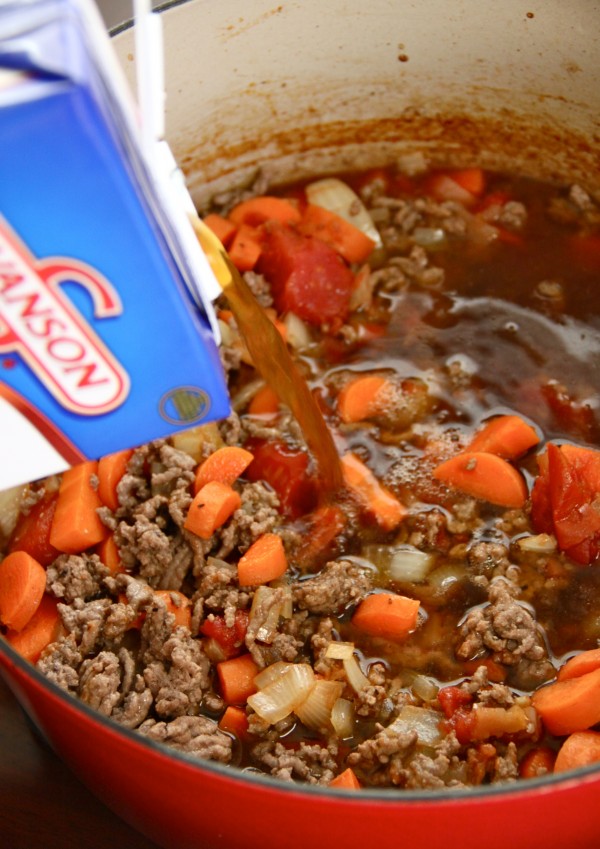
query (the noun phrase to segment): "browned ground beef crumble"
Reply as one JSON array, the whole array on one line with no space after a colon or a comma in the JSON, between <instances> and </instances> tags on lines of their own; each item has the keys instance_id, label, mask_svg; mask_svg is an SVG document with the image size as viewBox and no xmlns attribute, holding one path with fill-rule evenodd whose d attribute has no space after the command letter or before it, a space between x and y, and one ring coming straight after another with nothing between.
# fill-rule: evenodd
<instances>
[{"instance_id":1,"label":"browned ground beef crumble","mask_svg":"<svg viewBox=\"0 0 600 849\"><path fill-rule=\"evenodd\" d=\"M398 532L379 532L351 499L343 504L350 521L337 540L307 562L301 555L312 532L302 518L282 517L279 498L269 484L242 476L235 484L242 506L206 541L184 528L198 462L167 439L137 448L118 487L119 509L99 511L118 545L123 571L113 575L94 552L60 556L47 568L47 591L57 599L64 634L42 654L37 668L53 682L105 716L177 750L204 759L259 770L282 780L325 785L351 765L363 786L415 789L468 786L517 780L521 757L540 742L559 745L545 737L531 705L530 692L555 677L558 659L572 651L596 646L600 638L600 594L594 565L582 569L554 548L547 551L520 547L518 539L533 535L528 510L500 509L448 490L430 475L436 463L466 443L487 410L513 409L535 420L546 435L597 442L600 429L597 414L561 422L527 387L531 373L499 390L511 367L503 367L497 382L492 356L487 375L472 371L473 340L467 340L463 356L456 355L453 310L468 310L471 295L483 323L476 343L485 348L485 334L499 333L484 300L487 275L495 299L503 296L495 275L510 277L520 265L511 253L510 234L526 233L532 220L570 229L598 226L598 207L579 186L566 191L496 178L514 196L489 204L474 229L472 214L460 203L402 191L387 195L385 179L354 182L381 234L384 249L364 276L356 312L374 323L385 319L396 344L397 392L386 411L366 425L336 425L351 447L410 508ZM240 651L247 651L261 670L279 661L310 664L318 675L337 682L353 713L353 734L339 740L330 726L320 732L304 727L293 713L271 725L247 707L249 733L243 741L218 728L225 707L215 669L218 658L200 628L216 616L233 628L239 610L251 615ZM230 382L235 411L228 420L205 430L200 450L206 457L219 446L278 439L295 449L304 445L297 424L285 410L275 422L247 417L244 391L257 377L245 359L234 321L221 354ZM336 394L358 363L377 365L380 352L389 366L389 349L361 339L361 323L352 316L338 328L311 328L312 341L302 353L307 374L322 393ZM420 626L403 643L361 637L350 623L351 613L366 596L385 585L421 600ZM441 687L453 686L472 705L521 711L526 726L512 734L465 740L437 697ZM282 535L289 562L288 573L255 605L256 587L239 587L236 562L255 540L268 531ZM412 546L433 556L435 567L417 582L389 580L372 557L373 547ZM351 685L340 661L326 656L328 645L337 640L355 642L365 679L359 690ZM570 376L568 399L593 397L593 377L571 365L571 372L552 374L553 360L543 379L563 385ZM508 259L497 273L479 242L489 224L506 230ZM178 625L157 590L182 592L192 600L191 629ZM254 271L245 278L264 307L273 303L268 280ZM505 295L518 305L537 300L528 278L526 295L515 289ZM538 285L564 281L565 267L551 276L541 262ZM437 728L428 741L417 720L425 708ZM42 496L44 483L29 488L26 511ZM223 196L215 207L225 214L240 196ZM292 614L270 618L291 595ZM556 304L541 300L540 315L556 315ZM533 475L534 462L526 459L522 470ZM464 280L458 269L462 260L468 264ZM423 163L412 163L412 171L424 172Z\"/></svg>"}]
</instances>

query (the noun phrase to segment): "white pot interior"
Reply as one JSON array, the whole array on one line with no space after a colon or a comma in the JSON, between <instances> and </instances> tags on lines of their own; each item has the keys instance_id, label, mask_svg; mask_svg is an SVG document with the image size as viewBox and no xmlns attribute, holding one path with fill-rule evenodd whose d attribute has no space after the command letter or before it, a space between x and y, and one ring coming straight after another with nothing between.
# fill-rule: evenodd
<instances>
[{"instance_id":1,"label":"white pot interior","mask_svg":"<svg viewBox=\"0 0 600 849\"><path fill-rule=\"evenodd\" d=\"M167 90L167 135L198 202L236 176L243 179L269 160L274 178L390 160L401 150L425 147L432 161L472 162L557 179L580 179L593 190L598 188L600 122L599 4L586 0L567 6L563 0L483 2L479 0L370 0L369 4L341 0L305 0L274 5L266 0L191 0L164 10ZM115 46L129 76L134 79L134 50L131 29L115 37Z\"/></svg>"}]
</instances>

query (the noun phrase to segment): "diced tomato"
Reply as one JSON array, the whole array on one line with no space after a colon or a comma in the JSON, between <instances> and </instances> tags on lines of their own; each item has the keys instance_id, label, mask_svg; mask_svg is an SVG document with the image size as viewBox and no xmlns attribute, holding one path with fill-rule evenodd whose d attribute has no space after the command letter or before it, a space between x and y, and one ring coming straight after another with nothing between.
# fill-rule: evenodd
<instances>
[{"instance_id":1,"label":"diced tomato","mask_svg":"<svg viewBox=\"0 0 600 849\"><path fill-rule=\"evenodd\" d=\"M50 544L50 532L57 501L58 493L57 492L43 498L33 506L27 515L22 515L18 521L9 544L9 552L23 550L32 556L43 566L49 565L59 556L60 552Z\"/></svg>"},{"instance_id":2,"label":"diced tomato","mask_svg":"<svg viewBox=\"0 0 600 849\"><path fill-rule=\"evenodd\" d=\"M247 611L241 610L237 610L235 614L234 626L226 626L224 616L216 616L207 620L198 628L203 635L214 639L219 645L227 659L238 656L244 648L244 641L248 625L248 615Z\"/></svg>"},{"instance_id":3,"label":"diced tomato","mask_svg":"<svg viewBox=\"0 0 600 849\"><path fill-rule=\"evenodd\" d=\"M540 465L541 473L535 483L532 493L532 521L536 532L554 533L560 549L578 563L588 564L600 557L600 451L571 445L556 445L550 442Z\"/></svg>"},{"instance_id":4,"label":"diced tomato","mask_svg":"<svg viewBox=\"0 0 600 849\"><path fill-rule=\"evenodd\" d=\"M265 227L263 251L256 269L264 275L271 285L278 312L292 311L301 318L313 324L319 325L336 320L342 323L348 314L350 299L354 284L354 274L334 249L318 239L300 234L284 226L274 224Z\"/></svg>"},{"instance_id":5,"label":"diced tomato","mask_svg":"<svg viewBox=\"0 0 600 849\"><path fill-rule=\"evenodd\" d=\"M440 689L438 693L438 700L446 718L451 718L458 709L472 703L472 696L467 692L457 686L452 685Z\"/></svg>"},{"instance_id":6,"label":"diced tomato","mask_svg":"<svg viewBox=\"0 0 600 849\"><path fill-rule=\"evenodd\" d=\"M296 518L312 511L317 506L318 488L317 481L309 469L309 457L306 451L291 448L281 441L264 441L252 440L246 447L253 453L254 459L246 472L246 477L252 481L264 480L273 488L279 498L282 513L291 518Z\"/></svg>"},{"instance_id":7,"label":"diced tomato","mask_svg":"<svg viewBox=\"0 0 600 849\"><path fill-rule=\"evenodd\" d=\"M473 732L475 721L475 717L470 706L462 706L457 708L451 716L444 721L444 726L447 732L454 731L459 742L464 745L472 741Z\"/></svg>"}]
</instances>

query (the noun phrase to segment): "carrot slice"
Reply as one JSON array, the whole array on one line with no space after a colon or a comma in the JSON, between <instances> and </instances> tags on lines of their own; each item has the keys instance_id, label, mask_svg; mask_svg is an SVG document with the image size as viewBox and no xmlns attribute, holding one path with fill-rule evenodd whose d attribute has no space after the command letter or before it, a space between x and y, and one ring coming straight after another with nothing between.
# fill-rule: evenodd
<instances>
[{"instance_id":1,"label":"carrot slice","mask_svg":"<svg viewBox=\"0 0 600 849\"><path fill-rule=\"evenodd\" d=\"M157 590L153 594L165 602L168 611L174 615L175 619L175 625L180 626L191 627L191 603L189 598L182 593L177 591L163 590Z\"/></svg>"},{"instance_id":2,"label":"carrot slice","mask_svg":"<svg viewBox=\"0 0 600 849\"><path fill-rule=\"evenodd\" d=\"M223 446L212 453L200 464L196 472L195 483L195 493L208 483L215 481L231 486L246 470L254 458L252 452L237 446Z\"/></svg>"},{"instance_id":3,"label":"carrot slice","mask_svg":"<svg viewBox=\"0 0 600 849\"><path fill-rule=\"evenodd\" d=\"M46 588L46 571L32 556L23 551L16 551L8 555L0 564L0 622L10 629L18 632L22 630L32 618L40 604Z\"/></svg>"},{"instance_id":4,"label":"carrot slice","mask_svg":"<svg viewBox=\"0 0 600 849\"><path fill-rule=\"evenodd\" d=\"M352 768L348 767L341 773L329 782L329 786L344 789L350 789L354 790L361 789L361 786Z\"/></svg>"},{"instance_id":5,"label":"carrot slice","mask_svg":"<svg viewBox=\"0 0 600 849\"><path fill-rule=\"evenodd\" d=\"M568 680L588 673L600 668L600 648L584 651L568 660L559 670L557 677L559 681Z\"/></svg>"},{"instance_id":6,"label":"carrot slice","mask_svg":"<svg viewBox=\"0 0 600 849\"><path fill-rule=\"evenodd\" d=\"M238 579L240 586L253 586L267 583L280 577L284 574L287 568L287 559L282 539L278 534L270 533L265 533L256 540L238 561Z\"/></svg>"},{"instance_id":7,"label":"carrot slice","mask_svg":"<svg viewBox=\"0 0 600 849\"><path fill-rule=\"evenodd\" d=\"M521 778L535 778L547 774L551 774L554 770L556 755L554 751L546 746L540 746L532 749L525 756L521 762L519 769L519 774Z\"/></svg>"},{"instance_id":8,"label":"carrot slice","mask_svg":"<svg viewBox=\"0 0 600 849\"><path fill-rule=\"evenodd\" d=\"M549 732L558 735L566 735L578 731L586 730L600 721L600 668L580 676L566 680L556 682L542 687L533 694L532 702Z\"/></svg>"},{"instance_id":9,"label":"carrot slice","mask_svg":"<svg viewBox=\"0 0 600 849\"><path fill-rule=\"evenodd\" d=\"M250 695L254 694L257 690L254 680L260 670L250 654L246 653L237 657L222 661L216 664L222 697L227 705L237 705L244 704Z\"/></svg>"},{"instance_id":10,"label":"carrot slice","mask_svg":"<svg viewBox=\"0 0 600 849\"><path fill-rule=\"evenodd\" d=\"M262 252L262 246L254 228L241 224L236 232L228 248L228 255L232 262L238 270L242 272L252 270L258 261Z\"/></svg>"},{"instance_id":11,"label":"carrot slice","mask_svg":"<svg viewBox=\"0 0 600 849\"><path fill-rule=\"evenodd\" d=\"M270 386L266 385L259 389L249 404L247 412L251 416L265 415L274 416L279 410L280 401L278 396Z\"/></svg>"},{"instance_id":12,"label":"carrot slice","mask_svg":"<svg viewBox=\"0 0 600 849\"><path fill-rule=\"evenodd\" d=\"M220 729L236 736L241 740L247 739L249 726L247 714L243 708L235 705L228 705L218 724Z\"/></svg>"},{"instance_id":13,"label":"carrot slice","mask_svg":"<svg viewBox=\"0 0 600 849\"><path fill-rule=\"evenodd\" d=\"M236 224L220 215L215 213L210 213L203 218L204 224L209 227L223 245L227 248L234 236L237 230Z\"/></svg>"},{"instance_id":14,"label":"carrot slice","mask_svg":"<svg viewBox=\"0 0 600 849\"><path fill-rule=\"evenodd\" d=\"M374 242L361 230L353 224L335 213L315 204L307 204L303 212L301 220L297 226L298 230L305 235L315 237L331 246L349 263L361 263L370 255L374 247Z\"/></svg>"},{"instance_id":15,"label":"carrot slice","mask_svg":"<svg viewBox=\"0 0 600 849\"><path fill-rule=\"evenodd\" d=\"M96 551L101 561L110 571L112 575L119 573L124 571L121 562L120 554L112 533L97 546Z\"/></svg>"},{"instance_id":16,"label":"carrot slice","mask_svg":"<svg viewBox=\"0 0 600 849\"><path fill-rule=\"evenodd\" d=\"M211 481L203 486L198 492L193 500L184 523L185 528L203 539L209 539L215 531L224 524L241 505L241 499L239 495L230 485L217 481Z\"/></svg>"},{"instance_id":17,"label":"carrot slice","mask_svg":"<svg viewBox=\"0 0 600 849\"><path fill-rule=\"evenodd\" d=\"M486 500L493 504L506 507L517 508L524 506L527 496L527 486L520 472L499 456L483 452L467 452L454 456L437 467L433 473L435 478L460 491L479 499Z\"/></svg>"},{"instance_id":18,"label":"carrot slice","mask_svg":"<svg viewBox=\"0 0 600 849\"><path fill-rule=\"evenodd\" d=\"M380 413L385 402L386 390L391 384L386 378L379 375L365 375L352 380L343 387L337 398L337 409L341 419L346 423L351 423L363 421Z\"/></svg>"},{"instance_id":19,"label":"carrot slice","mask_svg":"<svg viewBox=\"0 0 600 849\"><path fill-rule=\"evenodd\" d=\"M365 464L354 454L350 452L341 458L342 470L346 484L357 496L367 510L373 514L378 524L385 530L390 531L396 528L408 513L407 509L394 495L381 485L375 476Z\"/></svg>"},{"instance_id":20,"label":"carrot slice","mask_svg":"<svg viewBox=\"0 0 600 849\"><path fill-rule=\"evenodd\" d=\"M275 221L285 224L293 224L300 221L301 216L297 207L287 200L273 196L263 195L243 201L235 206L229 214L229 220L238 226L243 225L255 227L267 221Z\"/></svg>"},{"instance_id":21,"label":"carrot slice","mask_svg":"<svg viewBox=\"0 0 600 849\"><path fill-rule=\"evenodd\" d=\"M565 740L558 753L554 766L554 772L560 772L585 766L600 761L600 732L583 730L573 733Z\"/></svg>"},{"instance_id":22,"label":"carrot slice","mask_svg":"<svg viewBox=\"0 0 600 849\"><path fill-rule=\"evenodd\" d=\"M531 448L539 443L539 438L534 428L521 417L514 415L502 415L494 418L487 422L475 436L466 449L469 452L483 452L495 454L505 459L511 460L519 457L525 453Z\"/></svg>"},{"instance_id":23,"label":"carrot slice","mask_svg":"<svg viewBox=\"0 0 600 849\"><path fill-rule=\"evenodd\" d=\"M483 169L476 167L460 169L449 172L449 177L473 195L479 196L484 193L486 185L485 177Z\"/></svg>"},{"instance_id":24,"label":"carrot slice","mask_svg":"<svg viewBox=\"0 0 600 849\"><path fill-rule=\"evenodd\" d=\"M133 450L127 449L112 454L106 455L98 461L98 494L102 503L113 511L117 510L119 506L117 491L117 486L124 475L126 471L128 462L133 454Z\"/></svg>"},{"instance_id":25,"label":"carrot slice","mask_svg":"<svg viewBox=\"0 0 600 849\"><path fill-rule=\"evenodd\" d=\"M360 630L374 637L381 637L393 641L402 640L412 631L416 628L420 604L418 600L391 593L375 593L368 596L360 603L352 617L352 624Z\"/></svg>"},{"instance_id":26,"label":"carrot slice","mask_svg":"<svg viewBox=\"0 0 600 849\"><path fill-rule=\"evenodd\" d=\"M44 649L58 638L61 628L61 623L57 607L57 602L52 596L45 594L42 598L38 608L22 630L18 631L9 630L6 636L7 641L26 659L35 664Z\"/></svg>"},{"instance_id":27,"label":"carrot slice","mask_svg":"<svg viewBox=\"0 0 600 849\"><path fill-rule=\"evenodd\" d=\"M97 475L98 465L97 461L88 461L67 470L63 474L50 534L50 543L61 552L70 553L78 553L101 542L109 532L98 516L97 511L102 505L99 495L92 485L91 477Z\"/></svg>"}]
</instances>

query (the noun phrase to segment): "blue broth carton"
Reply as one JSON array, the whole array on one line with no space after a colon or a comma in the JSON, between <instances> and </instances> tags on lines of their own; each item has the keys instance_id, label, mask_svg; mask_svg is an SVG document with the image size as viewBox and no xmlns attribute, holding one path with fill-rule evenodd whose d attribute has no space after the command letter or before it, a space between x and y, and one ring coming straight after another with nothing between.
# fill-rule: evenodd
<instances>
[{"instance_id":1,"label":"blue broth carton","mask_svg":"<svg viewBox=\"0 0 600 849\"><path fill-rule=\"evenodd\" d=\"M196 243L183 207L176 209L168 179L157 172L141 147L136 119L95 9L85 2L26 0L0 3L0 490L59 471L76 463L229 415L229 399L218 352L216 323L211 302L218 289L208 263Z\"/></svg>"}]
</instances>

